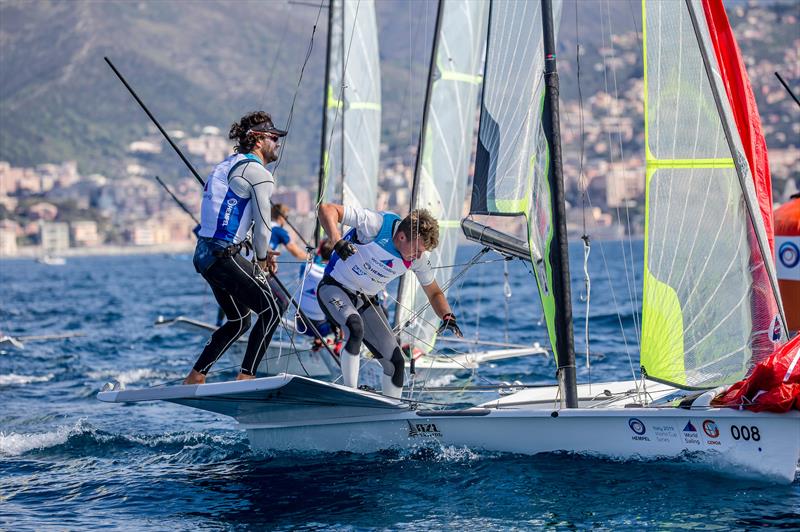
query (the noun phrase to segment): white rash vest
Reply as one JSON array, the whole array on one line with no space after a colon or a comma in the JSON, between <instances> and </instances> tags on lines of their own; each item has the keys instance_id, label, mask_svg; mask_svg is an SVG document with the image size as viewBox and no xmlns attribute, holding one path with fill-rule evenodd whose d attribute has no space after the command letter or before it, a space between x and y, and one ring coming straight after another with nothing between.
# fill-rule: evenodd
<instances>
[{"instance_id":1,"label":"white rash vest","mask_svg":"<svg viewBox=\"0 0 800 532\"><path fill-rule=\"evenodd\" d=\"M435 280L428 255L424 253L419 259L412 261L404 260L392 240L401 219L397 214L345 206L342 223L353 228L342 237L356 246L357 252L346 260L342 260L335 250L324 272L348 289L371 296L383 290L389 282L410 270L414 272L422 286L428 286Z\"/></svg>"}]
</instances>

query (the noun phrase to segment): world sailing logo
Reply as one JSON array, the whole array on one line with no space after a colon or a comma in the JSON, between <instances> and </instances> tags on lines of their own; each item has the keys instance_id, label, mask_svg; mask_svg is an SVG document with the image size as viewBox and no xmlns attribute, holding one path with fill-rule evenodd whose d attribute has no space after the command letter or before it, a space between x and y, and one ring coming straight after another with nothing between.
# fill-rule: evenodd
<instances>
[{"instance_id":1,"label":"world sailing logo","mask_svg":"<svg viewBox=\"0 0 800 532\"><path fill-rule=\"evenodd\" d=\"M779 248L777 255L781 264L788 268L792 268L796 266L800 263L800 248L792 242L784 242Z\"/></svg>"}]
</instances>

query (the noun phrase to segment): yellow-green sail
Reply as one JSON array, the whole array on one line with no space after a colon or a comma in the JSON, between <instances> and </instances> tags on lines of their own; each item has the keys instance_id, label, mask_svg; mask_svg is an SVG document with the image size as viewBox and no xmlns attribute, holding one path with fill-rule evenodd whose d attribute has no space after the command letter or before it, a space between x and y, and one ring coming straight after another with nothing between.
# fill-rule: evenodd
<instances>
[{"instance_id":1,"label":"yellow-green sail","mask_svg":"<svg viewBox=\"0 0 800 532\"><path fill-rule=\"evenodd\" d=\"M710 387L734 382L744 376L750 365L754 342L766 333L753 325L772 321L772 316L762 315L770 311L755 304L754 292L763 289L765 265L756 245L765 235L759 220L748 215L748 201L753 197L752 182L735 128L724 128L733 122L718 76L718 69L699 0L643 0L646 173L645 254L641 354L641 366L650 378L688 388Z\"/></svg>"}]
</instances>

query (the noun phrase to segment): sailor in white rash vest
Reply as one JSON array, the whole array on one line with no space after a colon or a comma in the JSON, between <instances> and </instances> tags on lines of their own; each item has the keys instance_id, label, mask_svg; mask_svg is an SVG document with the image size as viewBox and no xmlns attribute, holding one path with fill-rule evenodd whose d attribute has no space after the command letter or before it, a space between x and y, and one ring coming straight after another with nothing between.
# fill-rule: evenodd
<instances>
[{"instance_id":1,"label":"sailor in white rash vest","mask_svg":"<svg viewBox=\"0 0 800 532\"><path fill-rule=\"evenodd\" d=\"M409 270L415 273L433 309L442 320L438 332L450 331L456 335L463 337L454 315L443 293L436 282L426 252L438 246L438 222L425 210L415 210L404 219L393 213L375 211L333 204L322 204L319 209L320 224L332 241L336 242L333 254L317 291L320 306L330 320L342 328L345 344L341 357L343 381L346 386L356 387L359 373L359 353L363 342L383 366L382 387L384 395L397 398L401 397L404 380L405 360L397 340L375 297L391 281ZM343 237L339 228L340 223L353 228Z\"/></svg>"},{"instance_id":2,"label":"sailor in white rash vest","mask_svg":"<svg viewBox=\"0 0 800 532\"><path fill-rule=\"evenodd\" d=\"M200 384L205 382L206 374L223 353L250 327L250 311L256 311L258 318L251 333L237 380L252 379L285 309L271 288L269 276L265 272L274 271L276 252L270 250L271 225L270 220L270 198L275 185L274 178L264 165L276 160L279 146L278 140L287 133L275 128L269 114L259 111L246 115L231 127L229 138L237 140L236 153L218 164L208 178L204 189L201 210L201 222L194 258L195 268L209 284L218 303L225 313L227 321L214 332L183 384ZM249 262L239 253L251 229L256 262Z\"/></svg>"}]
</instances>

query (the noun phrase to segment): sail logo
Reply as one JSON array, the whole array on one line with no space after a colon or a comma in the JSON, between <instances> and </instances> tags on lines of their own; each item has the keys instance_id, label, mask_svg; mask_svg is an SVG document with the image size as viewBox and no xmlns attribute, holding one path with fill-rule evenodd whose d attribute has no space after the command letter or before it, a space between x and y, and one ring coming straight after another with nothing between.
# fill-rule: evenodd
<instances>
[{"instance_id":1,"label":"sail logo","mask_svg":"<svg viewBox=\"0 0 800 532\"><path fill-rule=\"evenodd\" d=\"M793 268L800 263L800 248L792 242L787 241L780 246L777 254L779 258L780 263L787 268Z\"/></svg>"},{"instance_id":2,"label":"sail logo","mask_svg":"<svg viewBox=\"0 0 800 532\"><path fill-rule=\"evenodd\" d=\"M407 420L409 431L409 437L435 437L437 438L442 437L442 433L434 423L413 423L409 420Z\"/></svg>"},{"instance_id":3,"label":"sail logo","mask_svg":"<svg viewBox=\"0 0 800 532\"><path fill-rule=\"evenodd\" d=\"M631 418L627 421L630 428L636 435L631 437L633 440L640 441L650 441L650 437L645 436L646 428L643 422L637 418Z\"/></svg>"},{"instance_id":4,"label":"sail logo","mask_svg":"<svg viewBox=\"0 0 800 532\"><path fill-rule=\"evenodd\" d=\"M393 269L393 260L392 259L380 261L382 263L390 269Z\"/></svg>"},{"instance_id":5,"label":"sail logo","mask_svg":"<svg viewBox=\"0 0 800 532\"><path fill-rule=\"evenodd\" d=\"M707 436L711 438L718 438L720 433L717 424L712 420L705 420L702 425L704 431Z\"/></svg>"},{"instance_id":6,"label":"sail logo","mask_svg":"<svg viewBox=\"0 0 800 532\"><path fill-rule=\"evenodd\" d=\"M776 315L774 320L772 334L772 342L776 342L780 340L782 335L782 330L781 323L779 318L780 317Z\"/></svg>"},{"instance_id":7,"label":"sail logo","mask_svg":"<svg viewBox=\"0 0 800 532\"><path fill-rule=\"evenodd\" d=\"M697 430L691 422L692 421L688 421L686 425L683 430L685 432L697 432Z\"/></svg>"}]
</instances>

